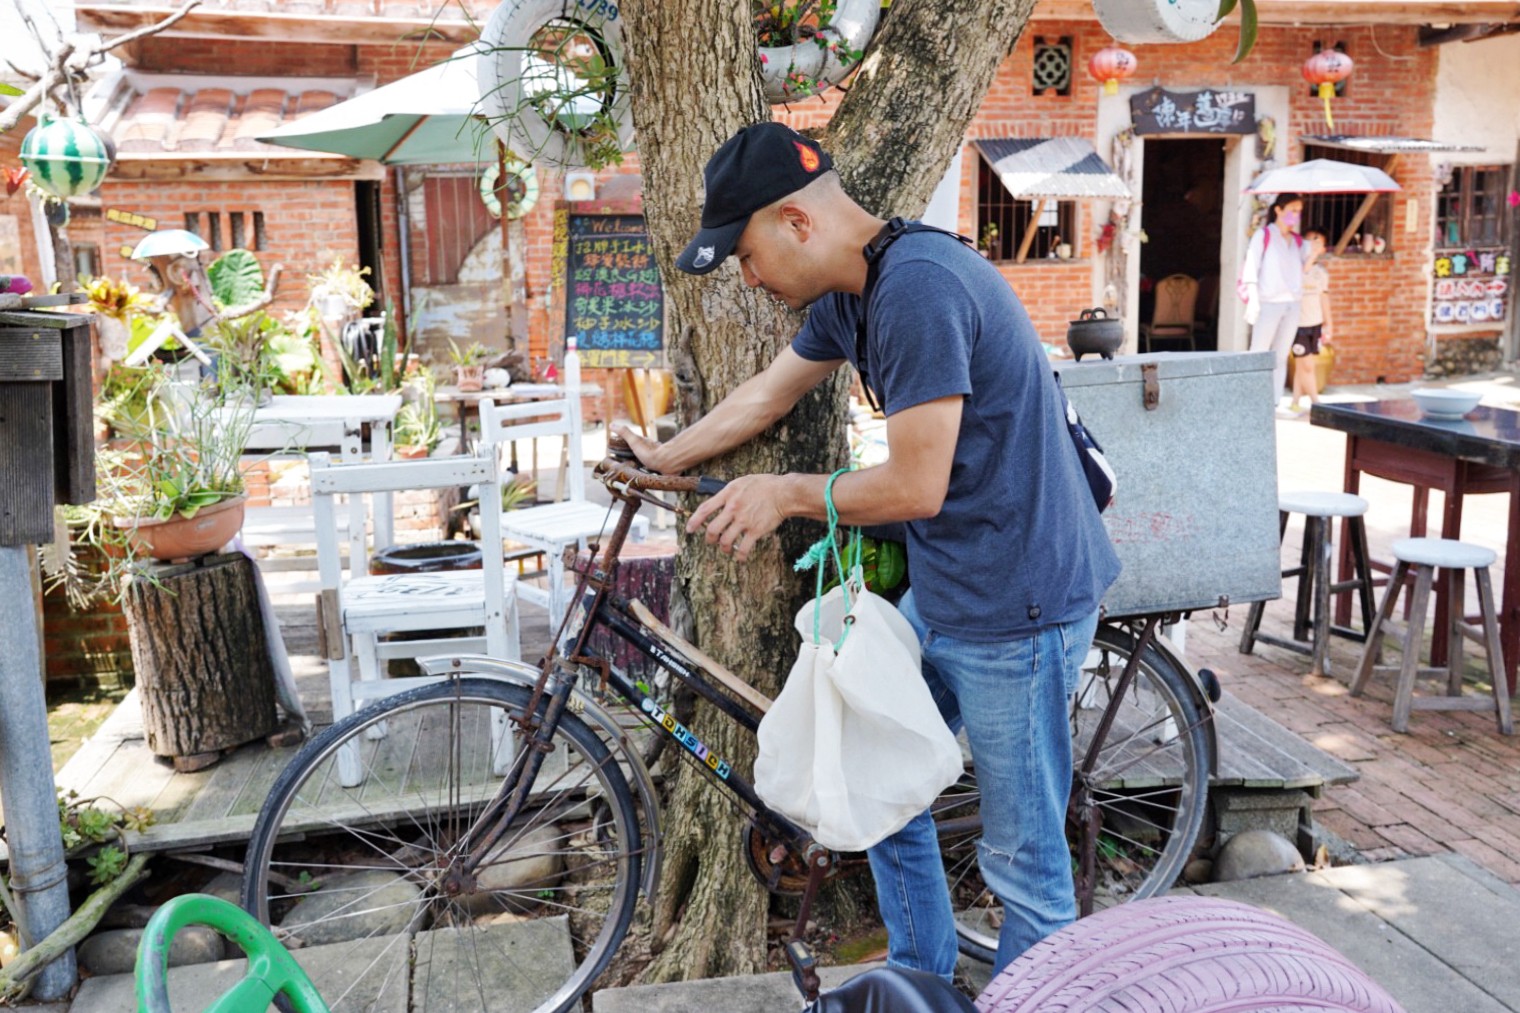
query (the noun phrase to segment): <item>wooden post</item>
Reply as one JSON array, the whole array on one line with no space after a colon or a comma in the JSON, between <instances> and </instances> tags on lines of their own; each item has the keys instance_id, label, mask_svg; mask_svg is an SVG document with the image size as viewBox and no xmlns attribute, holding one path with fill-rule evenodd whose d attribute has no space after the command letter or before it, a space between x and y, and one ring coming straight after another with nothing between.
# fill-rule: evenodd
<instances>
[{"instance_id":1,"label":"wooden post","mask_svg":"<svg viewBox=\"0 0 1520 1013\"><path fill-rule=\"evenodd\" d=\"M1046 202L1046 198L1039 198L1036 202L1029 224L1024 233L1015 259L1017 263L1024 263L1029 249L1039 226L1039 222Z\"/></svg>"},{"instance_id":2,"label":"wooden post","mask_svg":"<svg viewBox=\"0 0 1520 1013\"><path fill-rule=\"evenodd\" d=\"M265 736L275 730L276 677L268 656L252 561L240 553L203 557L190 563L150 567L149 575L132 579L123 609L128 619L147 742L154 755L174 757L176 770L196 770L215 762L222 751Z\"/></svg>"}]
</instances>

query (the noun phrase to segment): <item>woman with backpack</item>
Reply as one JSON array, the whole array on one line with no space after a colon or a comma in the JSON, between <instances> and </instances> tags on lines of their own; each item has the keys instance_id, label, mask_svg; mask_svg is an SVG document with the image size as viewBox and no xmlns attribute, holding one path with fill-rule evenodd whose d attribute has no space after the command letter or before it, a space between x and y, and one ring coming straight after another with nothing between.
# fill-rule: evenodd
<instances>
[{"instance_id":1,"label":"woman with backpack","mask_svg":"<svg viewBox=\"0 0 1520 1013\"><path fill-rule=\"evenodd\" d=\"M1300 194L1286 193L1277 196L1269 210L1267 223L1250 238L1241 276L1241 289L1246 301L1246 322L1252 326L1250 351L1272 350L1274 354L1273 399L1275 405L1285 386L1287 359L1296 335L1303 290L1304 267L1309 253L1298 230L1304 205Z\"/></svg>"}]
</instances>

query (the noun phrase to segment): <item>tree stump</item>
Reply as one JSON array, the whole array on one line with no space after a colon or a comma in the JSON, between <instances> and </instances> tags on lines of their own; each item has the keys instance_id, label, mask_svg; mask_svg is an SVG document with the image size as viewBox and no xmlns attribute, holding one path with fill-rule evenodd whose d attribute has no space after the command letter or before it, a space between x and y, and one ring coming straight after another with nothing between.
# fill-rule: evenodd
<instances>
[{"instance_id":1,"label":"tree stump","mask_svg":"<svg viewBox=\"0 0 1520 1013\"><path fill-rule=\"evenodd\" d=\"M149 565L130 582L124 608L129 623L133 660L141 699L147 744L154 754L174 758L176 769L192 770L213 764L223 750L266 736L276 728L276 676L270 662L252 562L241 554L212 554L183 564Z\"/></svg>"},{"instance_id":2,"label":"tree stump","mask_svg":"<svg viewBox=\"0 0 1520 1013\"><path fill-rule=\"evenodd\" d=\"M614 591L625 598L639 600L662 622L669 623L671 590L675 569L675 546L661 543L648 544L629 542L624 545L614 583ZM626 672L631 679L653 678L659 670L658 663L640 652L626 641L604 629L597 629L588 643L592 650ZM575 566L583 569L588 559L588 552L575 553Z\"/></svg>"}]
</instances>

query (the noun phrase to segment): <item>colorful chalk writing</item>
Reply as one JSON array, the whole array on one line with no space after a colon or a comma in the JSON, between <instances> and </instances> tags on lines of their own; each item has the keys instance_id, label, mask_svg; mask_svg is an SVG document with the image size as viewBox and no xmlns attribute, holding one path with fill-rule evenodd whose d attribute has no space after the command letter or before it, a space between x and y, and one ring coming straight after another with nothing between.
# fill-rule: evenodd
<instances>
[{"instance_id":1,"label":"colorful chalk writing","mask_svg":"<svg viewBox=\"0 0 1520 1013\"><path fill-rule=\"evenodd\" d=\"M1435 279L1431 313L1432 323L1439 325L1474 325L1503 323L1507 316L1509 300L1511 261L1510 252L1502 249L1474 250L1444 250L1435 257L1432 270Z\"/></svg>"},{"instance_id":2,"label":"colorful chalk writing","mask_svg":"<svg viewBox=\"0 0 1520 1013\"><path fill-rule=\"evenodd\" d=\"M565 217L563 256L555 258L564 265L563 287L566 309L565 334L575 335L583 366L596 368L650 367L663 365L664 304L659 275L649 243L642 215L580 215L570 214Z\"/></svg>"}]
</instances>

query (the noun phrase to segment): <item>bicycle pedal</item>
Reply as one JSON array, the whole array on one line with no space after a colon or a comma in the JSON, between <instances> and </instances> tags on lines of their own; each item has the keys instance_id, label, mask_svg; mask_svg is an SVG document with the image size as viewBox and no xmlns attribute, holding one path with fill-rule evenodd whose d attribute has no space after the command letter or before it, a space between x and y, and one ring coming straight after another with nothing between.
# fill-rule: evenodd
<instances>
[{"instance_id":1,"label":"bicycle pedal","mask_svg":"<svg viewBox=\"0 0 1520 1013\"><path fill-rule=\"evenodd\" d=\"M792 968L792 975L795 987L802 993L806 1002L816 1001L820 984L817 969L817 958L810 945L804 940L797 939L788 941L785 945L786 957Z\"/></svg>"}]
</instances>

